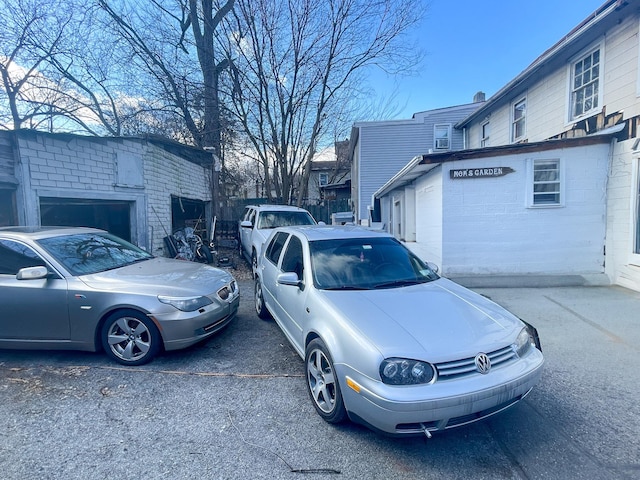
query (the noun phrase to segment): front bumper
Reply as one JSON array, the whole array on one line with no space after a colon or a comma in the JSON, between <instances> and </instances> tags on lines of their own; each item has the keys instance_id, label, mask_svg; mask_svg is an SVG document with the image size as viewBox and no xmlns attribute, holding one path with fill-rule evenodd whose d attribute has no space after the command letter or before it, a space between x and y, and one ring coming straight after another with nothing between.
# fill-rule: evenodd
<instances>
[{"instance_id":1,"label":"front bumper","mask_svg":"<svg viewBox=\"0 0 640 480\"><path fill-rule=\"evenodd\" d=\"M541 353L536 349L532 349L525 357L509 364L493 370L487 375L475 375L461 379L438 382L432 385L409 386L401 387L387 385L364 376L344 365L336 366L339 377L344 380L341 385L345 406L352 420L366 425L375 430L391 435L406 435L421 434L456 427L476 421L504 410L524 398L539 381L544 361ZM356 388L346 386L355 382Z\"/></svg>"},{"instance_id":2,"label":"front bumper","mask_svg":"<svg viewBox=\"0 0 640 480\"><path fill-rule=\"evenodd\" d=\"M203 309L205 311L187 312L179 312L178 316L165 317L155 316L156 322L159 326L164 342L164 347L166 351L182 349L200 342L224 328L237 316L240 298L237 292L229 301L217 306Z\"/></svg>"}]
</instances>

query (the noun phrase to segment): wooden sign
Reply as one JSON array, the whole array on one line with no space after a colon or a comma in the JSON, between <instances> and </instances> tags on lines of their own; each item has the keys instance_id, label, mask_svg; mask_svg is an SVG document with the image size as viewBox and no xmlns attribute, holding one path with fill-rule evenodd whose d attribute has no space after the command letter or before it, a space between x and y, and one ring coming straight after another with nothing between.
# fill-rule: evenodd
<instances>
[{"instance_id":1,"label":"wooden sign","mask_svg":"<svg viewBox=\"0 0 640 480\"><path fill-rule=\"evenodd\" d=\"M485 168L453 169L449 171L451 180L452 179L486 178L498 177L506 175L515 171L509 167L487 167Z\"/></svg>"}]
</instances>

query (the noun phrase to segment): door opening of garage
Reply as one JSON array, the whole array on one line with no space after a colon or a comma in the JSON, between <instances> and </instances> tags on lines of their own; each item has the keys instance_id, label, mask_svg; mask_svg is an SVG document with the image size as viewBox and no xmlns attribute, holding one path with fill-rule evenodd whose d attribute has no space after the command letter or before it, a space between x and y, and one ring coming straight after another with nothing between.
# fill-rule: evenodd
<instances>
[{"instance_id":1,"label":"door opening of garage","mask_svg":"<svg viewBox=\"0 0 640 480\"><path fill-rule=\"evenodd\" d=\"M131 222L130 224L132 202L88 199L58 198L40 197L41 222L42 226L84 226L104 229L126 240L131 242Z\"/></svg>"},{"instance_id":2,"label":"door opening of garage","mask_svg":"<svg viewBox=\"0 0 640 480\"><path fill-rule=\"evenodd\" d=\"M194 228L196 234L200 235L203 240L207 241L208 224L207 219L208 211L208 202L180 197L172 196L171 201L172 223L172 232L187 227Z\"/></svg>"},{"instance_id":3,"label":"door opening of garage","mask_svg":"<svg viewBox=\"0 0 640 480\"><path fill-rule=\"evenodd\" d=\"M15 204L15 190L11 189L4 189L0 188L0 226L8 226L17 225L16 211Z\"/></svg>"}]
</instances>

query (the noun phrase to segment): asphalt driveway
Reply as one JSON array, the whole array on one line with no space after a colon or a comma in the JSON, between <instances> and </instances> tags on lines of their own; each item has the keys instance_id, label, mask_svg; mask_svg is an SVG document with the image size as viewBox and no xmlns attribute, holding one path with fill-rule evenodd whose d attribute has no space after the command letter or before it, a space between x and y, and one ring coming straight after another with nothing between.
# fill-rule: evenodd
<instances>
[{"instance_id":1,"label":"asphalt driveway","mask_svg":"<svg viewBox=\"0 0 640 480\"><path fill-rule=\"evenodd\" d=\"M4 479L48 478L53 479L167 478L176 479L304 478L435 479L637 478L640 473L640 294L616 287L477 289L539 328L547 363L541 383L523 402L506 412L485 421L426 438L394 439L380 436L356 425L329 426L315 413L304 389L303 364L273 322L259 320L252 309L252 282L241 279L241 310L236 322L218 336L188 350L164 354L145 367L125 368L110 362L104 355L72 352L0 351L0 470Z\"/></svg>"}]
</instances>

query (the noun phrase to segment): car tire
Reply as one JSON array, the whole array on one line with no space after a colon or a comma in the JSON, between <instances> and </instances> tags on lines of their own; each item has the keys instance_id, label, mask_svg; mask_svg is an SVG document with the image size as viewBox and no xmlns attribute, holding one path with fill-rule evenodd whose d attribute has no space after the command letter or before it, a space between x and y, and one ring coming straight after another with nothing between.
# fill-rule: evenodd
<instances>
[{"instance_id":1,"label":"car tire","mask_svg":"<svg viewBox=\"0 0 640 480\"><path fill-rule=\"evenodd\" d=\"M255 277L256 276L257 268L257 255L255 249L253 249L252 252L251 261L251 265L252 273Z\"/></svg>"},{"instance_id":2,"label":"car tire","mask_svg":"<svg viewBox=\"0 0 640 480\"><path fill-rule=\"evenodd\" d=\"M270 315L267 309L264 301L264 297L261 283L259 277L255 277L254 294L255 309L259 318L266 320L270 318Z\"/></svg>"},{"instance_id":3,"label":"car tire","mask_svg":"<svg viewBox=\"0 0 640 480\"><path fill-rule=\"evenodd\" d=\"M329 423L336 424L344 421L347 417L346 411L342 397L341 391L334 367L332 358L323 341L317 338L310 342L306 349L305 362L306 383L309 395L316 410L321 417Z\"/></svg>"},{"instance_id":4,"label":"car tire","mask_svg":"<svg viewBox=\"0 0 640 480\"><path fill-rule=\"evenodd\" d=\"M145 364L152 360L159 351L162 340L159 332L154 323L144 315L134 310L123 310L111 314L104 323L101 330L102 345L107 355L118 363L131 366Z\"/></svg>"}]
</instances>

